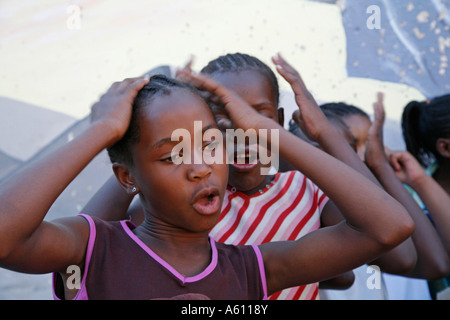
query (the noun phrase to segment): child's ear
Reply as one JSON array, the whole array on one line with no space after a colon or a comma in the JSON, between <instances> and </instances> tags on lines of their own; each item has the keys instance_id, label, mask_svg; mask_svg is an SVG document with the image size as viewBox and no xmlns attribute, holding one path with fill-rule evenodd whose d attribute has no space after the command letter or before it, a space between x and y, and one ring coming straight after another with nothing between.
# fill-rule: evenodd
<instances>
[{"instance_id":1,"label":"child's ear","mask_svg":"<svg viewBox=\"0 0 450 320\"><path fill-rule=\"evenodd\" d=\"M129 169L125 164L118 163L114 163L112 167L115 175L119 183L125 191L129 194L135 194L139 193L139 189L135 182L134 178Z\"/></svg>"},{"instance_id":2,"label":"child's ear","mask_svg":"<svg viewBox=\"0 0 450 320\"><path fill-rule=\"evenodd\" d=\"M439 138L436 142L436 148L440 155L446 158L450 158L450 139L448 138Z\"/></svg>"},{"instance_id":3,"label":"child's ear","mask_svg":"<svg viewBox=\"0 0 450 320\"><path fill-rule=\"evenodd\" d=\"M281 107L277 109L278 122L283 128L284 126L284 109Z\"/></svg>"}]
</instances>

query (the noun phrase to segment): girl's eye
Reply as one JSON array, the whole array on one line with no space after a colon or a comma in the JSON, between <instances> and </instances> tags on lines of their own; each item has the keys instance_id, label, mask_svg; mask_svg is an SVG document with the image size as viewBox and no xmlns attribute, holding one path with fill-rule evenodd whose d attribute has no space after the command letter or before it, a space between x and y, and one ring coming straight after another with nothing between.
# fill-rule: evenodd
<instances>
[{"instance_id":1,"label":"girl's eye","mask_svg":"<svg viewBox=\"0 0 450 320\"><path fill-rule=\"evenodd\" d=\"M178 160L183 157L182 156L181 152L177 154L171 154L171 156L166 158L160 159L160 161L168 163L173 163L174 161L178 161Z\"/></svg>"}]
</instances>

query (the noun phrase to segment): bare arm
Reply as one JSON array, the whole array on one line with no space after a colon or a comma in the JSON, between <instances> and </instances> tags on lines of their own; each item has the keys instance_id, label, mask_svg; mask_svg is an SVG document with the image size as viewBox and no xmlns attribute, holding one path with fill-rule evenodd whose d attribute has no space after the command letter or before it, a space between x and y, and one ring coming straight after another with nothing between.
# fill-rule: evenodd
<instances>
[{"instance_id":1,"label":"bare arm","mask_svg":"<svg viewBox=\"0 0 450 320\"><path fill-rule=\"evenodd\" d=\"M278 147L281 156L298 168L328 195L347 220L333 227L323 228L313 232L296 241L267 243L260 246L266 270L268 292L272 293L293 286L320 281L338 275L370 261L408 238L413 231L414 225L410 217L402 206L374 183L347 165L296 137L271 120L260 115L235 94L204 75L185 74L196 85L211 92L220 98L232 120L237 126L245 130L252 128L257 132L261 129L277 130L279 137L279 141L269 139L272 151Z\"/></svg>"},{"instance_id":2,"label":"bare arm","mask_svg":"<svg viewBox=\"0 0 450 320\"><path fill-rule=\"evenodd\" d=\"M348 143L324 115L305 85L300 75L281 55L277 55L273 59L278 71L291 86L295 95L296 102L299 108L300 115L299 124L312 140L317 141L324 151L345 163L363 175L381 188L384 188L368 167L362 162L357 154L353 151ZM383 271L398 274L402 274L412 269L416 262L417 257L414 245L411 239L408 239L392 250L386 253L382 256L371 263L379 266ZM321 219L322 227L334 225L344 220L344 218L337 207L331 203L323 210Z\"/></svg>"},{"instance_id":3,"label":"bare arm","mask_svg":"<svg viewBox=\"0 0 450 320\"><path fill-rule=\"evenodd\" d=\"M428 176L424 169L420 165L416 159L408 151L393 152L390 156L390 161L397 176L403 183L407 184L415 190L425 205L430 214L437 232L442 242L446 249L448 255L450 256L450 197L446 192L432 177Z\"/></svg>"},{"instance_id":4,"label":"bare arm","mask_svg":"<svg viewBox=\"0 0 450 320\"><path fill-rule=\"evenodd\" d=\"M366 153L366 163L381 183L387 192L400 202L407 210L414 222L416 227L414 232L411 237L413 243L417 253L417 262L412 266L411 270L406 270L403 275L414 277L429 279L439 279L444 277L448 274L450 267L450 260L440 239L435 229L431 223L397 177L388 160L385 154L382 134L385 115L381 95L379 95L379 99L374 105L374 110L375 118L369 132ZM385 263L389 264L389 260Z\"/></svg>"},{"instance_id":5,"label":"bare arm","mask_svg":"<svg viewBox=\"0 0 450 320\"><path fill-rule=\"evenodd\" d=\"M304 132L306 132L311 139L319 144L324 151L352 167L354 169L364 175L373 182L381 186L376 178L353 150L345 139L341 135L335 127L330 123L317 104L314 98L308 90L299 73L279 54L272 58L278 72L291 86L295 95L295 99L300 112L300 126Z\"/></svg>"},{"instance_id":6,"label":"bare arm","mask_svg":"<svg viewBox=\"0 0 450 320\"><path fill-rule=\"evenodd\" d=\"M85 206L82 210L83 213L97 217L107 221L119 221L127 218L127 211L135 195L127 193L119 184L116 177L113 174L106 182L94 195Z\"/></svg>"},{"instance_id":7,"label":"bare arm","mask_svg":"<svg viewBox=\"0 0 450 320\"><path fill-rule=\"evenodd\" d=\"M268 272L274 275L282 275L288 270L304 270L303 274L281 279L277 276L270 287L278 289L289 285L308 283L325 279L356 267L370 261L406 240L412 230L412 221L402 206L369 180L336 159L306 144L300 148L287 148L295 143L296 136L280 131L280 154L297 166L326 193L344 216L345 221L333 227L320 229L293 243L282 244L284 251L276 245L270 244L261 246L262 253L267 255L269 263Z\"/></svg>"},{"instance_id":8,"label":"bare arm","mask_svg":"<svg viewBox=\"0 0 450 320\"><path fill-rule=\"evenodd\" d=\"M123 83L115 83L111 88L93 108L91 118L91 125L78 137L51 154L31 164L4 182L0 187L0 266L21 272L42 273L54 271L65 271L65 267L72 264L78 265L82 264L89 231L88 224L80 217L61 219L51 222L43 222L44 217L53 203L59 195L77 175L99 152L119 139L126 131L131 113L131 104L138 91L148 80L138 79L126 79Z\"/></svg>"}]
</instances>

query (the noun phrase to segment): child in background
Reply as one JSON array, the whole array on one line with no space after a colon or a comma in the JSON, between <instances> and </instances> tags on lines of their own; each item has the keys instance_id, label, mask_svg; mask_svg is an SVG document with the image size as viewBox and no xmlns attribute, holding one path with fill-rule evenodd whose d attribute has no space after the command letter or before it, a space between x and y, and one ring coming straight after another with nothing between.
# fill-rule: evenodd
<instances>
[{"instance_id":1,"label":"child in background","mask_svg":"<svg viewBox=\"0 0 450 320\"><path fill-rule=\"evenodd\" d=\"M402 129L407 151L412 154L448 194L450 194L450 95L446 95L422 102L412 101L404 109L402 116ZM427 208L422 205L423 210Z\"/></svg>"},{"instance_id":2,"label":"child in background","mask_svg":"<svg viewBox=\"0 0 450 320\"><path fill-rule=\"evenodd\" d=\"M296 241L272 242L258 246L231 246L217 243L207 235L219 218L227 177L228 166L223 164L207 164L203 158L201 164L172 163L174 142L169 139L174 130L184 128L193 136L216 126L213 115L198 94L184 85L164 77L130 79L114 84L93 108L91 125L78 137L48 156L43 157L9 178L0 187L0 265L13 270L34 273L56 272L64 284L70 275L68 267L77 266L84 271L80 289L64 287L61 298L132 299L176 298L182 296L222 299L257 299L291 286L319 281L344 272L373 259L408 238L414 229L414 224L402 206L365 177L336 159L298 139L271 120L260 115L231 91L204 76L185 74L198 86L215 94L238 127L245 128L279 130L279 150L284 157L301 169L329 196L347 219L335 227L315 231ZM61 192L87 164L105 147L109 147L114 172L121 186L129 193L139 193L145 212L145 221L136 228L124 222L109 223L86 216L64 218L51 222L43 222L46 213ZM201 153L204 148L215 148L214 141L205 141L202 150L191 149L192 154ZM194 122L200 120L204 125L201 132L194 131Z\"/></svg>"},{"instance_id":3,"label":"child in background","mask_svg":"<svg viewBox=\"0 0 450 320\"><path fill-rule=\"evenodd\" d=\"M426 170L428 174L441 188L437 187L433 181L423 175L421 170L417 170L417 165L411 158L408 153L398 153L391 159L400 179L406 183L409 190L426 214L429 216L449 253L450 243L450 212L446 204L447 197L443 196L443 191L450 195L450 95L447 94L433 99L421 102L412 101L405 107L402 116L402 128L407 150ZM433 298L437 298L437 292L448 289L450 280L448 277L440 281L429 281L430 291Z\"/></svg>"},{"instance_id":4,"label":"child in background","mask_svg":"<svg viewBox=\"0 0 450 320\"><path fill-rule=\"evenodd\" d=\"M359 108L345 103L340 102L338 103L327 103L320 106L324 112L329 111L339 116L343 122L347 125L354 138L356 139L356 143L357 153L361 160L365 162L365 151L368 134L369 129L371 125L371 121L369 115L365 112Z\"/></svg>"},{"instance_id":5,"label":"child in background","mask_svg":"<svg viewBox=\"0 0 450 320\"><path fill-rule=\"evenodd\" d=\"M393 272L388 269L381 270L396 274L401 274L409 277L427 279L438 279L448 274L449 266L449 259L442 249L445 250L434 228L424 216L420 214L419 208L413 203L411 198L406 194L404 189L394 175L392 169L383 153L380 152L382 144L382 130L384 119L383 96L379 93L378 100L374 105L375 117L374 123L369 128L362 125L367 122L368 116L357 108L343 103L335 104L327 104L325 108L331 111L335 109L337 114L343 117L343 120L350 124L357 124L357 129L352 132L359 132L360 136L356 139L362 142L364 137L367 136L367 147L372 146L370 150L365 150L365 162L381 183L386 190L406 207L416 223L416 230L412 237L418 256L417 262L414 268L407 272ZM395 255L388 253L384 256L395 260ZM348 117L352 117L351 121L348 121Z\"/></svg>"},{"instance_id":6,"label":"child in background","mask_svg":"<svg viewBox=\"0 0 450 320\"><path fill-rule=\"evenodd\" d=\"M348 126L341 118L338 114L332 111L326 109L322 109L322 111L325 116L330 122L335 127L348 143L353 150L357 153L357 143L356 139L353 135ZM300 138L321 149L321 146L316 142L307 137L307 136L299 126L299 123L301 123L299 110L297 110L292 114L292 118L289 122L289 131L291 132Z\"/></svg>"}]
</instances>

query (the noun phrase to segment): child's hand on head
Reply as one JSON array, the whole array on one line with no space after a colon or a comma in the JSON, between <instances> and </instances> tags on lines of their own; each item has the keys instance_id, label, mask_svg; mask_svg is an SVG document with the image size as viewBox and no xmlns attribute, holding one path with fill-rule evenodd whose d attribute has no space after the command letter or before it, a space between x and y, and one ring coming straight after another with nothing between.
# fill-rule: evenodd
<instances>
[{"instance_id":1,"label":"child's hand on head","mask_svg":"<svg viewBox=\"0 0 450 320\"><path fill-rule=\"evenodd\" d=\"M196 72L192 70L192 66L194 61L194 57L192 54L191 56L187 62L182 68L178 68L176 71L176 78L177 80L189 83L192 81L190 77L191 73L192 74ZM210 105L214 105L219 106L221 105L221 102L212 94L208 91L199 89L198 87L200 96Z\"/></svg>"},{"instance_id":2,"label":"child's hand on head","mask_svg":"<svg viewBox=\"0 0 450 320\"><path fill-rule=\"evenodd\" d=\"M278 72L291 86L295 95L295 100L299 108L299 113L296 120L297 123L310 139L317 141L323 128L330 125L329 122L317 104L314 98L307 88L300 75L279 53L271 59L275 65Z\"/></svg>"},{"instance_id":3,"label":"child's hand on head","mask_svg":"<svg viewBox=\"0 0 450 320\"><path fill-rule=\"evenodd\" d=\"M377 95L377 101L373 104L374 114L374 119L370 128L368 132L367 143L366 141L365 160L366 164L370 167L379 164L387 162L385 150L383 143L383 127L385 119L385 112L383 102L383 93L379 92Z\"/></svg>"},{"instance_id":4,"label":"child's hand on head","mask_svg":"<svg viewBox=\"0 0 450 320\"><path fill-rule=\"evenodd\" d=\"M261 115L246 102L235 93L204 74L199 74L183 69L185 70L180 70L179 76L185 81L190 83L200 90L208 92L210 96L207 100L212 101L217 106L223 106L227 115L228 115L235 126L244 130L253 129L257 129L265 126L264 125L260 126L261 121L271 120L270 119Z\"/></svg>"},{"instance_id":5,"label":"child's hand on head","mask_svg":"<svg viewBox=\"0 0 450 320\"><path fill-rule=\"evenodd\" d=\"M93 105L91 111L91 124L102 124L109 131L111 139L111 144L117 142L125 133L127 131L131 116L133 102L139 91L150 81L148 75L143 77L131 78L118 82L113 83L106 93L101 96L100 100Z\"/></svg>"}]
</instances>

